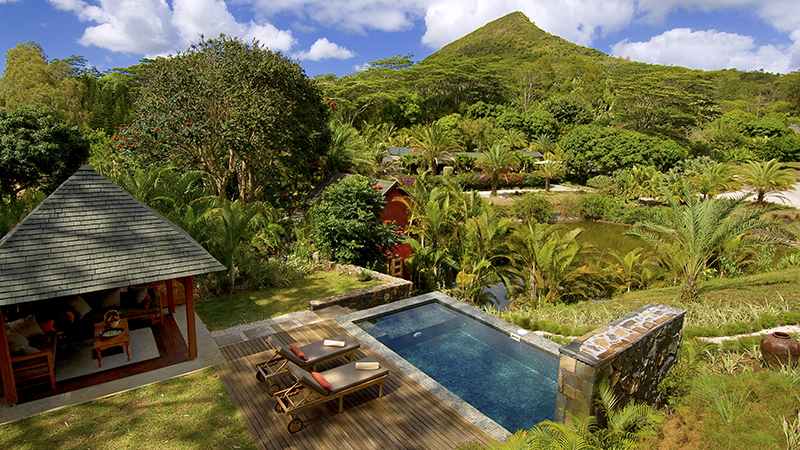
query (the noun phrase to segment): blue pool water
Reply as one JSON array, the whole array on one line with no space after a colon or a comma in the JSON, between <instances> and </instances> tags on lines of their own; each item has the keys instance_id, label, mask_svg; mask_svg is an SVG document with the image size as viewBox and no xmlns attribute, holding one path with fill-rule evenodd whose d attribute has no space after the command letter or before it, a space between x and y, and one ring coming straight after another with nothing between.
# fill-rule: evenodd
<instances>
[{"instance_id":1,"label":"blue pool water","mask_svg":"<svg viewBox=\"0 0 800 450\"><path fill-rule=\"evenodd\" d=\"M520 429L529 429L543 420L553 420L556 401L558 358L529 344L512 340L509 335L439 303L433 302L355 322L355 324L456 395L512 433Z\"/></svg>"}]
</instances>

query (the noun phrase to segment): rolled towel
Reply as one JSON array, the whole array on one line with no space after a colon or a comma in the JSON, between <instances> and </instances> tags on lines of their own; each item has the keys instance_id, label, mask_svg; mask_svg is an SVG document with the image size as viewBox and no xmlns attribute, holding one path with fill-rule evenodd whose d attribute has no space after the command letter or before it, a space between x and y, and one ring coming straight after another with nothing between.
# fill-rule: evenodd
<instances>
[{"instance_id":1,"label":"rolled towel","mask_svg":"<svg viewBox=\"0 0 800 450\"><path fill-rule=\"evenodd\" d=\"M323 345L326 346L340 347L344 347L345 346L345 342L344 341L332 340L327 339L323 341Z\"/></svg>"},{"instance_id":2,"label":"rolled towel","mask_svg":"<svg viewBox=\"0 0 800 450\"><path fill-rule=\"evenodd\" d=\"M380 363L378 362L356 362L354 367L358 370L376 370L380 368Z\"/></svg>"}]
</instances>

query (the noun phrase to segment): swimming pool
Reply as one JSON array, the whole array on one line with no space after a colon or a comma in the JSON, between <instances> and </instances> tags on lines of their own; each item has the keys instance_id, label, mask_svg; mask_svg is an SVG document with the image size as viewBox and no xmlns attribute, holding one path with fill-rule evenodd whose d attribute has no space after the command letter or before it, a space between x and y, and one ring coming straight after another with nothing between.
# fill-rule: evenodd
<instances>
[{"instance_id":1,"label":"swimming pool","mask_svg":"<svg viewBox=\"0 0 800 450\"><path fill-rule=\"evenodd\" d=\"M516 327L484 312L456 301L440 293L434 293L355 313L344 318L387 351L397 355L404 362L425 374L449 392L451 396L463 400L507 432L530 428L543 420L554 419L558 367L557 344L534 335L518 336Z\"/></svg>"}]
</instances>

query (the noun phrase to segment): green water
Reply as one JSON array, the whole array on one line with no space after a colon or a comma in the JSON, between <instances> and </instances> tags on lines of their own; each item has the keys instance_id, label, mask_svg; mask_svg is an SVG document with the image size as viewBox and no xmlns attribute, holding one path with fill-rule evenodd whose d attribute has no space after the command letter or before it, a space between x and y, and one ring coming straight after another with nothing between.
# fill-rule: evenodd
<instances>
[{"instance_id":1,"label":"green water","mask_svg":"<svg viewBox=\"0 0 800 450\"><path fill-rule=\"evenodd\" d=\"M583 232L578 235L577 240L592 243L597 246L597 250L601 252L612 247L624 255L637 247L642 247L646 250L651 247L639 238L625 235L625 234L631 226L619 224L590 221L571 221L560 223L570 229L582 228Z\"/></svg>"}]
</instances>

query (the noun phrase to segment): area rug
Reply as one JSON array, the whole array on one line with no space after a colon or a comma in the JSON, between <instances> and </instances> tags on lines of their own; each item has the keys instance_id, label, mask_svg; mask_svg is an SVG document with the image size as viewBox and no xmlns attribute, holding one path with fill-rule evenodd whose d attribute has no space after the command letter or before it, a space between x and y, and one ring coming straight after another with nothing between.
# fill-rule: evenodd
<instances>
[{"instance_id":1,"label":"area rug","mask_svg":"<svg viewBox=\"0 0 800 450\"><path fill-rule=\"evenodd\" d=\"M98 367L98 363L94 355L93 340L89 340L67 344L60 346L57 351L56 366L56 382L116 368L160 357L159 351L151 328L147 327L131 331L130 348L131 361L127 361L127 354L123 351L111 352L102 354L102 367Z\"/></svg>"}]
</instances>

